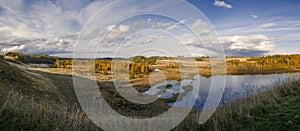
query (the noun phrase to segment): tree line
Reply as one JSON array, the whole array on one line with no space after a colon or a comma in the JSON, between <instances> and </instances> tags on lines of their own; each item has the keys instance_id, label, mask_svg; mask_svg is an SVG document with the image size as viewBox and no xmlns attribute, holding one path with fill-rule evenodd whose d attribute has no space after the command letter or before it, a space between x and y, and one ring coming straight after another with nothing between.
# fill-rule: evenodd
<instances>
[{"instance_id":1,"label":"tree line","mask_svg":"<svg viewBox=\"0 0 300 131\"><path fill-rule=\"evenodd\" d=\"M4 55L4 57L17 60L22 62L25 63L42 64L54 64L58 58L58 57L51 56L42 54L30 54L26 55L22 53L18 52L9 52Z\"/></svg>"},{"instance_id":2,"label":"tree line","mask_svg":"<svg viewBox=\"0 0 300 131\"><path fill-rule=\"evenodd\" d=\"M93 67L94 66L90 64L93 63L95 68L94 69L95 73L100 73L104 75L109 75L113 73L111 72L128 73L131 75L148 74L154 70L149 64L145 63L130 62L124 61L120 60L122 61L115 60L117 61L107 60L67 60L63 60L57 59L55 63L55 66L58 68L68 69L72 69L72 65L74 61L75 61L77 66L78 65L86 66L87 69L87 65Z\"/></svg>"},{"instance_id":3,"label":"tree line","mask_svg":"<svg viewBox=\"0 0 300 131\"><path fill-rule=\"evenodd\" d=\"M253 57L250 58L245 61L241 61L237 59L235 60L233 60L227 61L227 71L254 71L277 70L295 70L300 69L300 55L273 55L273 56Z\"/></svg>"}]
</instances>

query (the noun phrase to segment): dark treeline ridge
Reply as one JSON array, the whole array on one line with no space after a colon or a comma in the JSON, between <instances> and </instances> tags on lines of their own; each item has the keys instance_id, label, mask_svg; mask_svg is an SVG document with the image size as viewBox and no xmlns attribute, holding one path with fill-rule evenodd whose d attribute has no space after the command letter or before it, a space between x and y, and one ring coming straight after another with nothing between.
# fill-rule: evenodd
<instances>
[{"instance_id":1,"label":"dark treeline ridge","mask_svg":"<svg viewBox=\"0 0 300 131\"><path fill-rule=\"evenodd\" d=\"M30 54L26 55L22 53L8 52L10 53L6 53L3 57L7 59L12 59L20 61L24 63L42 64L54 64L55 62L58 58L58 57L51 56L42 54Z\"/></svg>"},{"instance_id":2,"label":"dark treeline ridge","mask_svg":"<svg viewBox=\"0 0 300 131\"><path fill-rule=\"evenodd\" d=\"M142 63L150 65L154 65L155 64L157 60L173 60L173 59L172 57L160 56L154 56L147 58L143 56L136 56L129 58L132 62L138 63Z\"/></svg>"}]
</instances>

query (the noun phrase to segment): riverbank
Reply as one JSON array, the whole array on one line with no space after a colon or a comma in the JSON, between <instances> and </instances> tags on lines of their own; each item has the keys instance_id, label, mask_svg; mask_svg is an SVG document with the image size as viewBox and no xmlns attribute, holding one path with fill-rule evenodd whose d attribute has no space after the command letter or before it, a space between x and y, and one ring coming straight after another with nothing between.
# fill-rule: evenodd
<instances>
[{"instance_id":1,"label":"riverbank","mask_svg":"<svg viewBox=\"0 0 300 131\"><path fill-rule=\"evenodd\" d=\"M253 130L270 130L274 131L285 130L299 130L300 128L300 90L300 80L298 75L292 79L288 79L284 82L280 83L272 89L266 90L256 95L250 97L246 99L240 100L228 105L222 107L218 109L214 114L206 123L202 125L198 125L197 120L198 122L199 111L195 110L179 125L173 130L177 131L182 130L246 130L244 131Z\"/></svg>"},{"instance_id":2,"label":"riverbank","mask_svg":"<svg viewBox=\"0 0 300 131\"><path fill-rule=\"evenodd\" d=\"M234 104L223 107L220 111L216 112L214 120L219 118L222 124L218 125L219 129L232 130L300 130L300 101L300 86L299 75L298 78L285 80L287 81L278 85L272 89L264 91L247 99L235 102Z\"/></svg>"}]
</instances>

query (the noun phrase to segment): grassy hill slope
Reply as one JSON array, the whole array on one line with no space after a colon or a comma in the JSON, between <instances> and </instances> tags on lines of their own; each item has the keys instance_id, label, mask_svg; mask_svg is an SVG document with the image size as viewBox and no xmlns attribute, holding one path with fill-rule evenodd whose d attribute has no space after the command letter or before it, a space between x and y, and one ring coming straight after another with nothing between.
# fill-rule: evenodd
<instances>
[{"instance_id":1,"label":"grassy hill slope","mask_svg":"<svg viewBox=\"0 0 300 131\"><path fill-rule=\"evenodd\" d=\"M0 129L9 130L72 130L76 129L89 130L101 130L90 121L80 107L74 91L72 76L68 75L54 74L31 70L29 69L23 64L18 61L7 61L0 58ZM164 101L158 101L148 105L140 105L129 102L120 96L114 88L112 82L98 82L99 89L106 100L115 110L124 115L136 117L136 116L151 117L158 115L165 111L169 108Z\"/></svg>"},{"instance_id":2,"label":"grassy hill slope","mask_svg":"<svg viewBox=\"0 0 300 131\"><path fill-rule=\"evenodd\" d=\"M41 72L27 70L26 68L21 65L0 59L0 106L1 104L0 113L0 129L7 130L48 130L50 129L55 130L90 129L97 129L95 125L88 120L80 109L76 99L72 84L72 76L63 75L49 74Z\"/></svg>"},{"instance_id":3,"label":"grassy hill slope","mask_svg":"<svg viewBox=\"0 0 300 131\"><path fill-rule=\"evenodd\" d=\"M244 128L248 130L254 130L252 129L259 130L300 130L300 81L296 81L288 84L291 88L290 89L292 90L287 90L278 94L279 99L274 103L270 103L265 105L260 105L250 110L252 115L251 117L251 121L248 122L250 123L245 123Z\"/></svg>"}]
</instances>

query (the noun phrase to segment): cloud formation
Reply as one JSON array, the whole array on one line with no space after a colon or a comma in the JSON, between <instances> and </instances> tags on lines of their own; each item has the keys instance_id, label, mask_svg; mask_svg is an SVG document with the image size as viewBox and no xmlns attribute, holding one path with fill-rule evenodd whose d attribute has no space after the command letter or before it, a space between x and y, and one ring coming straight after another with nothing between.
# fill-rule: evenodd
<instances>
[{"instance_id":1,"label":"cloud formation","mask_svg":"<svg viewBox=\"0 0 300 131\"><path fill-rule=\"evenodd\" d=\"M0 52L21 51L26 53L59 54L65 54L71 52L75 46L75 42L78 35L83 28L88 19L100 8L112 1L108 0L101 0L97 1L91 0L77 0L65 2L64 0L36 1L17 0L15 3L8 0L4 0L0 5ZM142 20L130 21L119 23L111 23L115 17L110 17L116 15L127 16L127 14L133 13L145 7L131 8L124 6L120 6L117 10L124 10L123 12L115 11L117 8L107 7L110 12L104 12L95 18L95 23L85 28L84 37L81 38L86 42L93 41L94 45L83 45L82 53L90 52L93 49L97 48L102 39L105 34L109 32L104 40L106 47L100 50L104 53L114 53L111 51L117 48L120 44L124 44L124 52L129 49L129 53L134 52L133 47L151 47L151 45L156 45L166 49L182 43L182 48L188 46L194 55L204 55L207 50L213 52L219 52L214 47L215 43L211 43L210 26L205 20L188 18L178 19L178 21L169 21L165 19L149 17L147 20L145 15ZM255 55L267 53L273 48L274 44L268 36L260 35L255 35L233 36L227 35L227 37L221 37L221 40L224 44L225 52L229 54L246 55L244 54ZM188 32L184 25L188 25L201 36L201 40L196 39L191 32ZM219 7L230 8L234 8L229 4L218 0L213 4ZM269 23L261 26L260 28L272 28L278 24L273 25ZM163 4L158 3L156 6L166 5L176 7L167 3ZM148 32L137 32L142 30L151 30ZM156 32L153 30L159 30L162 32Z\"/></svg>"},{"instance_id":2,"label":"cloud formation","mask_svg":"<svg viewBox=\"0 0 300 131\"><path fill-rule=\"evenodd\" d=\"M25 45L21 45L19 46L14 46L6 48L4 48L3 47L2 52L18 52L25 48Z\"/></svg>"},{"instance_id":3,"label":"cloud formation","mask_svg":"<svg viewBox=\"0 0 300 131\"><path fill-rule=\"evenodd\" d=\"M0 50L2 53L13 52L20 52L34 54L49 54L51 55L59 53L64 53L71 52L74 46L73 38L67 38L63 39L59 38L55 38L50 40L46 39L15 39L11 41L7 42L1 42L0 48L1 46L2 50Z\"/></svg>"},{"instance_id":4,"label":"cloud formation","mask_svg":"<svg viewBox=\"0 0 300 131\"><path fill-rule=\"evenodd\" d=\"M66 1L62 0L43 0L39 1L31 0L17 0L13 1L9 0L1 0L0 5L0 53L3 53L11 51L21 51L25 53L47 53L52 54L58 52L68 52L69 48L73 46L78 34L86 22L96 11L110 2L112 1L107 0L101 0L97 1L93 0L70 0Z\"/></svg>"},{"instance_id":5,"label":"cloud formation","mask_svg":"<svg viewBox=\"0 0 300 131\"><path fill-rule=\"evenodd\" d=\"M227 55L236 55L241 56L239 55L250 56L256 56L265 55L266 53L270 53L273 49L274 51L274 44L271 39L264 35L254 35L244 36L240 36L236 35L238 36L233 36L221 37L220 39L223 44L225 51Z\"/></svg>"},{"instance_id":6,"label":"cloud formation","mask_svg":"<svg viewBox=\"0 0 300 131\"><path fill-rule=\"evenodd\" d=\"M224 1L215 0L213 5L218 6L216 7L221 7L229 9L232 9L233 7L233 6L229 4Z\"/></svg>"},{"instance_id":7,"label":"cloud formation","mask_svg":"<svg viewBox=\"0 0 300 131\"><path fill-rule=\"evenodd\" d=\"M266 17L262 17L259 19L251 19L246 21L242 23L241 25L239 20L233 20L233 22L229 23L221 28L219 28L219 34L223 36L238 35L246 36L256 34L263 34L267 36L272 38L273 43L275 44L275 48L274 50L270 52L270 55L274 54L278 54L279 52L283 54L296 54L300 52L292 51L287 51L290 50L294 50L295 48L299 48L300 36L300 32L299 34L300 28L300 20L297 18L291 18L281 17L283 18L273 17L270 18Z\"/></svg>"}]
</instances>

